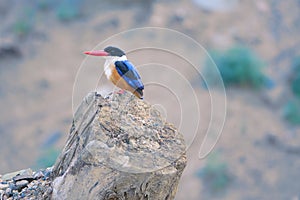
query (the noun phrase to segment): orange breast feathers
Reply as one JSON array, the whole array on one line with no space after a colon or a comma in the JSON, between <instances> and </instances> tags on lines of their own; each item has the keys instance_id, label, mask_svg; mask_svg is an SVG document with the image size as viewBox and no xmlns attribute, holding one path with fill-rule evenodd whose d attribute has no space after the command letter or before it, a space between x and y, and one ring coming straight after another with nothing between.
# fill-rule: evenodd
<instances>
[{"instance_id":1,"label":"orange breast feathers","mask_svg":"<svg viewBox=\"0 0 300 200\"><path fill-rule=\"evenodd\" d=\"M131 92L136 96L139 98L141 98L141 96L137 91L136 93L135 89L130 86L120 75L116 69L113 63L112 65L111 63L110 67L111 73L109 77L108 77L111 82L118 87L122 89L127 90Z\"/></svg>"}]
</instances>

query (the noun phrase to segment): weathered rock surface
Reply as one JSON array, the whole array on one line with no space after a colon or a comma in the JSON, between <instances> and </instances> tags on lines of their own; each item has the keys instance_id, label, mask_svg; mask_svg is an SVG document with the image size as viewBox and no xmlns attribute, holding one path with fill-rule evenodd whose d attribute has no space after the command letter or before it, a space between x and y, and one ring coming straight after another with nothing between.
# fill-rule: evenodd
<instances>
[{"instance_id":1,"label":"weathered rock surface","mask_svg":"<svg viewBox=\"0 0 300 200\"><path fill-rule=\"evenodd\" d=\"M49 168L35 172L30 169L21 170L19 171L3 175L2 177L0 174L0 200L17 200L21 199L40 200L40 199L47 200L51 200L52 189L50 175L52 168Z\"/></svg>"},{"instance_id":2,"label":"weathered rock surface","mask_svg":"<svg viewBox=\"0 0 300 200\"><path fill-rule=\"evenodd\" d=\"M35 172L30 169L22 170L0 176L0 200L19 199L73 199L94 199L113 200L123 199L127 200L144 199L163 200L174 199L179 179L186 165L185 144L182 136L172 125L165 122L161 117L159 112L144 101L140 100L128 93L120 95L116 94L104 98L94 93L90 93L84 100L75 115L69 138L65 147L53 168L49 168Z\"/></svg>"},{"instance_id":3,"label":"weathered rock surface","mask_svg":"<svg viewBox=\"0 0 300 200\"><path fill-rule=\"evenodd\" d=\"M144 101L138 99L126 92L125 94L111 94L106 98L91 92L84 100L78 109L74 117L73 123L67 143L53 168L53 188L52 199L124 199L128 200L143 199L163 200L174 199L179 179L183 171L186 164L185 144L182 135L178 132L174 126L164 121L161 117L159 112Z\"/></svg>"}]
</instances>

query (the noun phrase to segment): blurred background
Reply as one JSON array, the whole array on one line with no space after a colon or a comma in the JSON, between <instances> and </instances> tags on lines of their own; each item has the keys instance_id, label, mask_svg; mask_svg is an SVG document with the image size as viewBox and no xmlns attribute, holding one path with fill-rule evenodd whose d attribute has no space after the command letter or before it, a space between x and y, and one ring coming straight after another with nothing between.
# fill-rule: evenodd
<instances>
[{"instance_id":1,"label":"blurred background","mask_svg":"<svg viewBox=\"0 0 300 200\"><path fill-rule=\"evenodd\" d=\"M200 142L195 142L188 148L188 164L181 180L177 195L177 200L222 199L287 199L296 200L300 198L300 59L300 0L259 0L249 1L231 0L164 0L160 1L142 0L104 0L100 1L66 0L7 1L1 0L0 5L0 126L0 174L30 167L36 169L51 166L65 143L72 120L72 92L76 74L85 56L82 52L93 48L99 43L112 35L129 29L147 26L166 27L179 31L193 38L207 49L215 62L224 81L227 95L227 118L220 140L212 153L204 159L198 160ZM210 112L208 93L201 77L191 76L190 80L200 100L201 113ZM211 70L211 64L207 58L199 59L199 68L203 69L208 82L213 85L217 80ZM200 125L200 130L209 123L210 117L204 115ZM177 113L167 113L168 117L176 123L176 118L171 118ZM132 44L138 46L140 41L131 38ZM168 41L162 41L169 45Z\"/></svg>"}]
</instances>

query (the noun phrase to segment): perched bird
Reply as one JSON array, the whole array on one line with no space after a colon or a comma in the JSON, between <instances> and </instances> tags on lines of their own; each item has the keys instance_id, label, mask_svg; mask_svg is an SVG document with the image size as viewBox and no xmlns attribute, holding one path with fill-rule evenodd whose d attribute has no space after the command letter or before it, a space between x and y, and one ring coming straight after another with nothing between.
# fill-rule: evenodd
<instances>
[{"instance_id":1,"label":"perched bird","mask_svg":"<svg viewBox=\"0 0 300 200\"><path fill-rule=\"evenodd\" d=\"M136 96L141 99L143 99L143 94L144 86L138 73L136 69L132 63L128 61L124 51L116 47L109 46L102 50L89 51L83 52L88 55L98 56L102 56L106 58L106 61L104 65L104 71L107 78L114 84L118 87L122 89L127 90L131 92Z\"/></svg>"}]
</instances>

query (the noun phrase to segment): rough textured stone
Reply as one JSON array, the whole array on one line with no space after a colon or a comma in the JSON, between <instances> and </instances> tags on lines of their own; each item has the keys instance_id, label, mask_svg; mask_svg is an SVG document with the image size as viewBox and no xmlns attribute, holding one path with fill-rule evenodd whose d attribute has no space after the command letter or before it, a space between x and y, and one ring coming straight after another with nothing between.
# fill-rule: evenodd
<instances>
[{"instance_id":1,"label":"rough textured stone","mask_svg":"<svg viewBox=\"0 0 300 200\"><path fill-rule=\"evenodd\" d=\"M32 171L29 167L28 169L24 169L19 171L14 172L3 175L2 174L2 178L1 179L5 181L5 180L9 180L18 175L23 175L21 176L26 175L31 175L32 173Z\"/></svg>"},{"instance_id":2,"label":"rough textured stone","mask_svg":"<svg viewBox=\"0 0 300 200\"><path fill-rule=\"evenodd\" d=\"M0 200L17 200L21 199L40 200L40 199L49 200L51 197L52 189L51 184L51 180L45 175L50 173L53 168L49 168L34 172L30 169L23 170L11 173L6 176L11 178L5 181L0 183ZM40 175L32 179L34 173ZM16 176L11 176L14 174Z\"/></svg>"},{"instance_id":3,"label":"rough textured stone","mask_svg":"<svg viewBox=\"0 0 300 200\"><path fill-rule=\"evenodd\" d=\"M1 183L0 184L0 190L4 190L9 187L9 184L3 183L5 184Z\"/></svg>"},{"instance_id":4,"label":"rough textured stone","mask_svg":"<svg viewBox=\"0 0 300 200\"><path fill-rule=\"evenodd\" d=\"M16 181L15 187L16 185L16 190L20 190L27 186L29 182L26 180L21 180L17 182Z\"/></svg>"},{"instance_id":5,"label":"rough textured stone","mask_svg":"<svg viewBox=\"0 0 300 200\"><path fill-rule=\"evenodd\" d=\"M125 94L111 94L106 98L91 92L84 100L75 114L72 126L68 140L61 154L53 168L53 188L52 199L123 199L130 200L141 199L166 200L174 198L179 180L186 164L185 144L182 135L178 132L174 126L168 123L161 117L159 112L150 105L143 101L136 98L125 91Z\"/></svg>"},{"instance_id":6,"label":"rough textured stone","mask_svg":"<svg viewBox=\"0 0 300 200\"><path fill-rule=\"evenodd\" d=\"M15 182L23 180L26 180L30 182L31 181L34 179L33 175L17 175L19 176L15 176L13 179L14 183Z\"/></svg>"}]
</instances>

